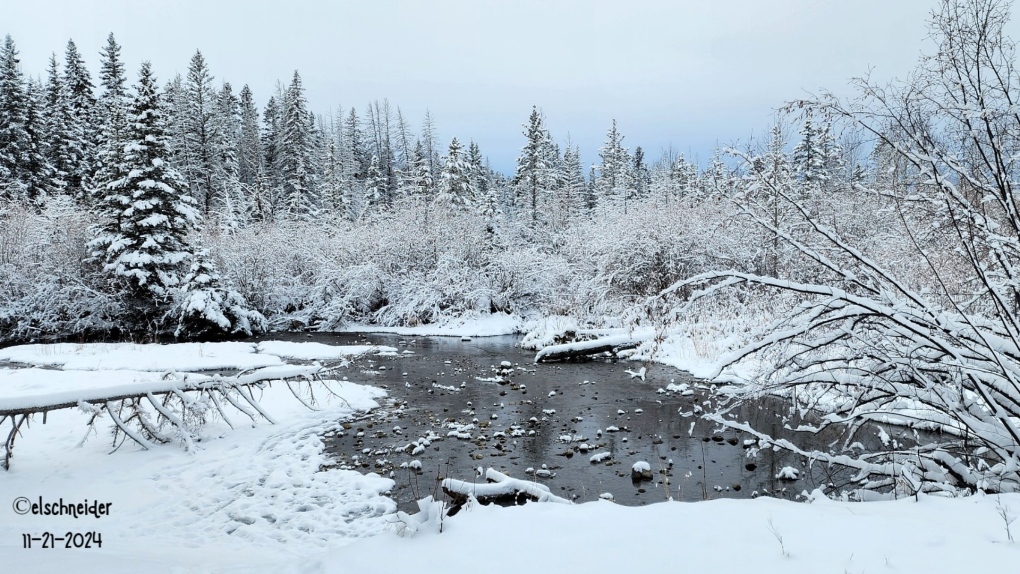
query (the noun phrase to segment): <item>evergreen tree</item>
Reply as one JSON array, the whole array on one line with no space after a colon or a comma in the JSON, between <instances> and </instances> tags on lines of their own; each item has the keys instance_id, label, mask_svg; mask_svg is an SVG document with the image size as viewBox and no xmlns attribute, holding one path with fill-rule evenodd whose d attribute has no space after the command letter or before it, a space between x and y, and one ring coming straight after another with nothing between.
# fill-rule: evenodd
<instances>
[{"instance_id":1,"label":"evergreen tree","mask_svg":"<svg viewBox=\"0 0 1020 574\"><path fill-rule=\"evenodd\" d=\"M226 285L210 259L207 252L203 251L195 255L189 271L183 280L181 290L181 301L175 311L178 323L174 333L175 337L185 337L206 336L211 333L239 333L247 335L257 332L265 332L268 326L265 317L257 311L252 309L246 300L235 290Z\"/></svg>"},{"instance_id":2,"label":"evergreen tree","mask_svg":"<svg viewBox=\"0 0 1020 574\"><path fill-rule=\"evenodd\" d=\"M49 142L47 136L47 123L45 119L45 90L37 80L30 80L26 86L26 99L25 130L29 146L26 155L22 156L21 178L28 200L38 205L43 203L47 197L60 190L60 182L55 176L55 170L49 160Z\"/></svg>"},{"instance_id":3,"label":"evergreen tree","mask_svg":"<svg viewBox=\"0 0 1020 574\"><path fill-rule=\"evenodd\" d=\"M192 254L187 242L187 234L200 222L194 199L186 194L186 185L182 177L170 164L158 92L150 66L147 62L142 65L135 95L130 107L122 163L116 167L116 179L106 182L100 210L106 217L97 237L90 243L94 256L103 260L105 270L124 294L138 327L159 327L172 306L174 290L180 286L183 272L191 262Z\"/></svg>"},{"instance_id":4,"label":"evergreen tree","mask_svg":"<svg viewBox=\"0 0 1020 574\"><path fill-rule=\"evenodd\" d=\"M67 187L66 172L61 171L62 167L70 164L66 121L68 114L65 108L65 100L63 96L63 82L60 76L57 58L54 52L49 59L47 82L45 87L44 114L47 160L52 167L53 179L52 192L56 194L64 192Z\"/></svg>"},{"instance_id":5,"label":"evergreen tree","mask_svg":"<svg viewBox=\"0 0 1020 574\"><path fill-rule=\"evenodd\" d=\"M103 89L99 102L102 111L108 118L111 114L113 109L118 109L126 107L127 95L127 81L125 67L120 58L121 47L115 40L113 33L110 33L107 39L107 44L101 52L100 77L100 83ZM109 118L104 121L109 122Z\"/></svg>"},{"instance_id":6,"label":"evergreen tree","mask_svg":"<svg viewBox=\"0 0 1020 574\"><path fill-rule=\"evenodd\" d=\"M636 146L633 161L633 167L631 175L631 192L630 199L637 199L645 197L648 191L650 175L649 169L644 160L644 152L641 146Z\"/></svg>"},{"instance_id":7,"label":"evergreen tree","mask_svg":"<svg viewBox=\"0 0 1020 574\"><path fill-rule=\"evenodd\" d=\"M98 129L97 104L90 75L80 54L73 41L69 40L66 48L62 95L65 101L63 109L65 113L65 141L62 145L64 149L63 155L68 161L68 165L58 166L59 171L66 174L69 192L82 199L86 199L91 179L97 167L97 150L100 130Z\"/></svg>"},{"instance_id":8,"label":"evergreen tree","mask_svg":"<svg viewBox=\"0 0 1020 574\"><path fill-rule=\"evenodd\" d=\"M345 170L350 176L350 184L353 188L354 180L363 181L367 172L370 159L364 140L364 134L356 111L352 106L344 126L344 151L343 156L345 164Z\"/></svg>"},{"instance_id":9,"label":"evergreen tree","mask_svg":"<svg viewBox=\"0 0 1020 574\"><path fill-rule=\"evenodd\" d=\"M218 218L225 229L232 229L246 224L250 216L250 206L248 193L239 180L239 169L238 152L241 140L240 107L239 99L233 93L231 84L225 82L216 94L213 118L214 131L220 134L220 144L218 148L218 155L215 159L219 170L217 186L222 194L222 208Z\"/></svg>"},{"instance_id":10,"label":"evergreen tree","mask_svg":"<svg viewBox=\"0 0 1020 574\"><path fill-rule=\"evenodd\" d=\"M360 217L367 215L371 210L384 204L385 196L385 177L382 173L378 156L373 155L366 176L364 187L364 193Z\"/></svg>"},{"instance_id":11,"label":"evergreen tree","mask_svg":"<svg viewBox=\"0 0 1020 574\"><path fill-rule=\"evenodd\" d=\"M442 168L437 193L436 201L441 204L466 211L472 209L475 203L476 191L472 182L470 165L458 140L455 136L451 142Z\"/></svg>"},{"instance_id":12,"label":"evergreen tree","mask_svg":"<svg viewBox=\"0 0 1020 574\"><path fill-rule=\"evenodd\" d=\"M282 107L283 102L282 95L278 89L278 94L269 98L263 113L263 127L261 137L263 156L263 177L258 188L259 192L256 197L255 210L261 220L268 221L273 219L277 210L279 191L281 187L280 178L280 147Z\"/></svg>"},{"instance_id":13,"label":"evergreen tree","mask_svg":"<svg viewBox=\"0 0 1020 574\"><path fill-rule=\"evenodd\" d=\"M607 133L607 140L599 152L602 162L598 169L597 192L600 203L606 206L622 206L626 212L628 199L631 194L631 163L629 153L622 145L624 136L618 132L615 118L611 128Z\"/></svg>"},{"instance_id":14,"label":"evergreen tree","mask_svg":"<svg viewBox=\"0 0 1020 574\"><path fill-rule=\"evenodd\" d=\"M802 140L793 148L792 161L796 176L801 180L812 185L808 187L815 187L831 179L839 161L840 151L831 133L831 124L826 123L820 127L814 125L809 116L803 123L799 131Z\"/></svg>"},{"instance_id":15,"label":"evergreen tree","mask_svg":"<svg viewBox=\"0 0 1020 574\"><path fill-rule=\"evenodd\" d=\"M120 164L126 137L128 100L126 86L127 81L124 66L120 59L120 48L112 33L108 36L107 43L101 54L100 82L103 89L99 101L99 107L102 114L98 153L99 164L95 178L99 186L92 189L95 201L105 193L101 182L107 182L117 178L113 171Z\"/></svg>"},{"instance_id":16,"label":"evergreen tree","mask_svg":"<svg viewBox=\"0 0 1020 574\"><path fill-rule=\"evenodd\" d=\"M32 144L28 131L28 111L29 105L26 87L19 64L18 54L13 39L7 35L0 53L0 197L8 199L21 199L29 196L28 172L28 159L31 154Z\"/></svg>"},{"instance_id":17,"label":"evergreen tree","mask_svg":"<svg viewBox=\"0 0 1020 574\"><path fill-rule=\"evenodd\" d=\"M185 99L184 116L178 119L183 122L184 143L189 161L184 165L184 174L189 186L190 194L197 200L203 214L207 218L224 204L226 174L222 160L224 137L216 115L216 96L212 86L213 78L201 53L197 50L190 62L185 85Z\"/></svg>"},{"instance_id":18,"label":"evergreen tree","mask_svg":"<svg viewBox=\"0 0 1020 574\"><path fill-rule=\"evenodd\" d=\"M328 125L323 124L321 131L324 135L320 152L321 179L319 183L319 193L322 210L333 216L347 216L347 206L345 194L345 184L340 151L340 125L331 114Z\"/></svg>"},{"instance_id":19,"label":"evergreen tree","mask_svg":"<svg viewBox=\"0 0 1020 574\"><path fill-rule=\"evenodd\" d=\"M566 219L570 219L579 213L586 206L584 197L586 185L579 148L572 148L568 145L563 157L563 184L560 190L560 199L561 209Z\"/></svg>"},{"instance_id":20,"label":"evergreen tree","mask_svg":"<svg viewBox=\"0 0 1020 574\"><path fill-rule=\"evenodd\" d=\"M240 124L237 147L237 166L239 182L250 189L253 188L261 172L262 156L259 134L259 116L251 90L246 84L240 92L239 103Z\"/></svg>"},{"instance_id":21,"label":"evergreen tree","mask_svg":"<svg viewBox=\"0 0 1020 574\"><path fill-rule=\"evenodd\" d=\"M476 212L486 217L496 217L501 211L494 183L492 170L487 159L483 158L477 143L472 140L469 144L467 158L471 183L475 193L476 201Z\"/></svg>"},{"instance_id":22,"label":"evergreen tree","mask_svg":"<svg viewBox=\"0 0 1020 574\"><path fill-rule=\"evenodd\" d=\"M434 191L434 182L424 146L420 140L416 142L412 157L413 185L411 189L413 196L431 203Z\"/></svg>"},{"instance_id":23,"label":"evergreen tree","mask_svg":"<svg viewBox=\"0 0 1020 574\"><path fill-rule=\"evenodd\" d=\"M313 152L313 137L310 120L299 74L296 70L291 84L287 91L285 100L278 162L283 195L286 199L288 216L297 219L310 219L318 214L318 201L316 193L312 162Z\"/></svg>"},{"instance_id":24,"label":"evergreen tree","mask_svg":"<svg viewBox=\"0 0 1020 574\"><path fill-rule=\"evenodd\" d=\"M544 120L536 105L533 109L525 128L524 134L527 140L517 160L516 172L512 182L516 189L517 205L524 203L530 214L530 222L535 225L538 221L539 206L553 187L554 175L550 159L553 154L551 137L544 126Z\"/></svg>"},{"instance_id":25,"label":"evergreen tree","mask_svg":"<svg viewBox=\"0 0 1020 574\"><path fill-rule=\"evenodd\" d=\"M597 184L598 186L597 168L593 163L589 169L588 177L584 193L584 204L587 211L592 212L597 208L599 201Z\"/></svg>"},{"instance_id":26,"label":"evergreen tree","mask_svg":"<svg viewBox=\"0 0 1020 574\"><path fill-rule=\"evenodd\" d=\"M699 187L697 165L692 162L688 162L682 154L677 159L672 168L670 174L673 183L673 187L676 197L681 198L696 193Z\"/></svg>"}]
</instances>

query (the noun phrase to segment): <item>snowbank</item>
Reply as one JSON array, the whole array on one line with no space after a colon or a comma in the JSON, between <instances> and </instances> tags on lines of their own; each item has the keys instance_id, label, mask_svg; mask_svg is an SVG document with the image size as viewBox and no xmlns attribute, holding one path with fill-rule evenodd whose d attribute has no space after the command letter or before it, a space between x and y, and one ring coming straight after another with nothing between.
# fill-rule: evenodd
<instances>
[{"instance_id":1,"label":"snowbank","mask_svg":"<svg viewBox=\"0 0 1020 574\"><path fill-rule=\"evenodd\" d=\"M76 344L36 344L15 346L0 349L0 361L43 367L52 367L76 371L109 371L124 370L149 372L227 370L244 370L285 365L281 357L302 360L337 360L356 355L372 353L394 353L398 350L392 347L363 345L330 345L313 342L264 341L257 344L237 342L154 344L108 343Z\"/></svg>"},{"instance_id":2,"label":"snowbank","mask_svg":"<svg viewBox=\"0 0 1020 574\"><path fill-rule=\"evenodd\" d=\"M357 325L341 327L337 332L362 333L388 333L411 336L459 336L478 337L510 335L521 331L522 322L518 317L498 313L470 318L461 318L452 320L446 323L434 325L430 324L413 327L387 327L372 325Z\"/></svg>"},{"instance_id":3,"label":"snowbank","mask_svg":"<svg viewBox=\"0 0 1020 574\"><path fill-rule=\"evenodd\" d=\"M101 433L76 446L85 433L88 416L73 409L50 412L46 424L36 424L18 440L15 463L9 472L0 471L0 551L6 572L65 572L71 569L82 574L120 572L215 572L234 569L238 571L293 572L296 563L308 568L307 556L385 531L396 505L384 495L394 485L391 479L336 469L324 470L329 463L320 434L349 416L378 406L376 400L386 393L378 388L335 380L329 384L340 397L320 396L319 411L308 411L281 384L266 388L262 403L280 423L251 425L228 431L223 423L209 423L195 454L171 445L145 451L129 442L111 455L110 435ZM112 503L109 515L97 519L15 514L11 503L20 496L47 501L86 499ZM58 537L69 531L102 533L103 548L65 549L22 548L22 533L54 532Z\"/></svg>"},{"instance_id":4,"label":"snowbank","mask_svg":"<svg viewBox=\"0 0 1020 574\"><path fill-rule=\"evenodd\" d=\"M286 358L302 360L339 360L353 356L374 353L394 353L398 351L395 347L364 345L330 345L313 342L264 341L257 344L258 353Z\"/></svg>"},{"instance_id":5,"label":"snowbank","mask_svg":"<svg viewBox=\"0 0 1020 574\"><path fill-rule=\"evenodd\" d=\"M443 522L443 534L421 532L409 540L385 535L355 543L316 560L316 572L364 571L417 572L470 572L483 563L486 574L515 573L530 571L603 573L646 572L674 569L684 572L752 572L763 574L902 571L931 574L942 573L1008 571L1020 555L1020 546L1009 542L993 496L950 500L928 497L891 502L839 503L822 499L810 504L763 498L755 500L718 500L696 503L659 503L640 508L624 507L604 500L577 505L533 504L509 508L471 506ZM1016 516L1020 511L1020 495L1008 495L1000 500Z\"/></svg>"},{"instance_id":6,"label":"snowbank","mask_svg":"<svg viewBox=\"0 0 1020 574\"><path fill-rule=\"evenodd\" d=\"M221 342L217 343L181 343L164 345L152 344L108 343L76 344L69 343L21 345L0 349L0 360L37 366L57 367L68 370L79 370L189 371L232 369L247 369L284 364L280 358L272 355L258 354L255 343Z\"/></svg>"}]
</instances>

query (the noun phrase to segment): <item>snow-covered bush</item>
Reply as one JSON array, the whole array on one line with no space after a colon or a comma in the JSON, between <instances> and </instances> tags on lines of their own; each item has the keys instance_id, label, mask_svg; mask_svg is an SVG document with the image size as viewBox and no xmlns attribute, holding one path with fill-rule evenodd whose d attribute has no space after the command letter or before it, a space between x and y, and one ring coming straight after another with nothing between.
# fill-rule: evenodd
<instances>
[{"instance_id":1,"label":"snow-covered bush","mask_svg":"<svg viewBox=\"0 0 1020 574\"><path fill-rule=\"evenodd\" d=\"M220 276L208 262L206 252L201 252L195 255L189 272L185 277L178 293L179 301L170 314L178 318L178 325L174 333L175 337L193 337L211 334L225 333L250 335L254 332L264 332L267 327L265 317L260 313L249 308L247 301L233 289L224 285Z\"/></svg>"},{"instance_id":2,"label":"snow-covered bush","mask_svg":"<svg viewBox=\"0 0 1020 574\"><path fill-rule=\"evenodd\" d=\"M0 205L0 342L37 339L55 336L89 336L117 330L119 326L117 318L123 310L120 301L114 297L97 273L98 269L86 262L85 245L90 218L68 198L54 198L44 205L40 214L32 209L12 204Z\"/></svg>"},{"instance_id":3,"label":"snow-covered bush","mask_svg":"<svg viewBox=\"0 0 1020 574\"><path fill-rule=\"evenodd\" d=\"M1020 491L1020 213L1017 206L1015 156L1020 136L1013 45L1003 34L1009 6L993 0L946 1L933 15L932 30L939 51L923 60L909 81L884 88L860 81L861 97L847 102L831 96L797 103L790 108L836 119L875 138L879 164L892 166L849 190L834 185L818 188L846 199L825 203L800 195L801 185L774 176L760 154L736 152L744 162L743 196L738 198L746 213L795 255L761 273L721 268L680 281L649 302L648 308L683 316L689 304L744 284L797 297L801 302L727 357L722 368L744 361L758 362L764 369L707 418L716 423L753 434L762 448L788 449L817 462L853 468L860 498L979 490L1005 492ZM795 394L803 419L793 437L779 437L735 416L740 406L765 393ZM887 449L864 451L857 441L875 421L906 427L912 431ZM821 449L803 448L796 434L841 431L844 437ZM852 212L839 203L869 205L880 221L865 227L839 217ZM771 197L784 215L771 218L756 197ZM719 380L746 384L746 378L723 374Z\"/></svg>"}]
</instances>

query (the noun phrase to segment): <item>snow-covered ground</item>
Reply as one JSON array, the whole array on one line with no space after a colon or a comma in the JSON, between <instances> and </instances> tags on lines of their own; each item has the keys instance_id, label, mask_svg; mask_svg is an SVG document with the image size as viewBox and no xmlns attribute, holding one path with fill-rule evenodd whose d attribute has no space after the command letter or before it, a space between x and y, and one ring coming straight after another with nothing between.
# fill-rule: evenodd
<instances>
[{"instance_id":1,"label":"snow-covered ground","mask_svg":"<svg viewBox=\"0 0 1020 574\"><path fill-rule=\"evenodd\" d=\"M394 503L384 496L393 483L387 478L328 468L320 434L361 411L375 407L384 391L367 385L338 381L330 383L343 400L323 398L318 410L308 411L279 383L267 388L261 402L280 423L228 427L210 422L196 453L169 444L145 452L130 442L111 455L110 436L104 429L79 446L88 418L73 408L49 413L45 425L38 416L17 440L12 470L0 473L0 553L4 572L295 572L517 572L537 570L576 572L658 571L791 573L844 572L960 572L1007 571L1020 560L1020 547L1010 541L1006 522L1020 515L1020 495L978 496L953 500L930 497L889 502L843 503L817 497L809 504L763 498L692 503L664 502L635 509L603 500L579 505L542 503L507 509L471 505L443 521L441 535L433 524L423 525L413 537L398 537ZM23 363L99 370L44 370L34 366L35 378L52 372L56 380L73 376L148 377L137 362L112 360L124 353L85 345L34 353L25 347L2 350ZM163 346L136 346L132 351L149 363L180 372L200 364L203 357L226 357L232 344L206 344L201 351ZM22 515L19 500L112 503L107 516L86 517ZM67 532L101 532L102 549L23 548L22 534L50 532L61 538ZM233 367L247 355L313 358L343 357L346 353L310 343L284 345L263 343L256 352L240 351ZM1020 537L1020 523L1013 523L1012 534Z\"/></svg>"},{"instance_id":2,"label":"snow-covered ground","mask_svg":"<svg viewBox=\"0 0 1020 574\"><path fill-rule=\"evenodd\" d=\"M508 335L521 332L523 323L520 318L511 315L496 313L467 318L457 318L441 324L431 324L412 327L388 327L372 325L355 325L338 328L337 332L362 333L389 333L410 336L445 336L478 337Z\"/></svg>"},{"instance_id":3,"label":"snow-covered ground","mask_svg":"<svg viewBox=\"0 0 1020 574\"><path fill-rule=\"evenodd\" d=\"M103 427L79 447L79 441L85 436L87 416L75 409L50 412L45 425L38 416L17 441L11 471L0 471L0 552L7 572L58 572L73 564L76 572L220 572L238 563L260 568L289 563L299 558L384 531L396 504L382 495L392 487L391 479L336 469L320 472L320 466L328 464L319 435L355 412L375 408L384 392L373 387L338 381L330 384L342 399L320 396L320 410L308 411L280 384L270 386L261 402L280 424L262 423L229 431L223 423L209 425L197 452L189 453L172 444L145 451L130 442L111 455L111 436ZM108 517L83 517L18 515L14 508L18 497L47 502L97 501L112 503ZM22 533L53 532L58 537L67 532L101 532L103 547L84 550L64 549L23 548Z\"/></svg>"}]
</instances>

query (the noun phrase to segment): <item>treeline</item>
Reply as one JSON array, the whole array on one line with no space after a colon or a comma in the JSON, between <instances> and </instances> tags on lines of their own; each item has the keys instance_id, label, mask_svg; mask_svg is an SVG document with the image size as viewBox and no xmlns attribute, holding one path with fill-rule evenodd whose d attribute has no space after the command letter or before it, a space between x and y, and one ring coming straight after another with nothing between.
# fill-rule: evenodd
<instances>
[{"instance_id":1,"label":"treeline","mask_svg":"<svg viewBox=\"0 0 1020 574\"><path fill-rule=\"evenodd\" d=\"M326 115L309 110L299 73L279 87L260 111L248 86L236 93L230 83L216 83L203 56L196 51L185 76L176 76L160 86L146 63L132 88L113 35L102 52L97 86L74 43L69 41L61 64L54 54L44 79L24 73L10 35L0 50L0 323L6 340L75 335L172 333L182 337L275 328L331 328L350 320L407 325L471 313L571 314L592 322L612 321L629 303L713 262L775 273L794 264L776 236L767 237L746 218L749 204L763 217L782 219L779 198L761 187L762 174L824 209L859 210L850 200L855 182L893 177L891 150L869 150L851 134L838 134L828 117L803 117L794 139L789 126L776 126L767 139L746 149L750 162L735 162L721 150L704 167L668 149L651 162L641 147L629 150L614 120L596 161L586 166L576 145L557 143L536 106L525 123L514 174L496 173L474 141L455 138L441 147L435 122L429 113L416 133L400 110L383 101Z\"/></svg>"},{"instance_id":2,"label":"treeline","mask_svg":"<svg viewBox=\"0 0 1020 574\"><path fill-rule=\"evenodd\" d=\"M354 108L321 115L309 110L300 75L296 70L288 84L279 84L261 112L247 84L238 91L228 82L217 83L201 52L195 52L185 76L177 75L163 85L159 100L171 163L184 177L187 194L195 199L203 217L228 228L258 222L325 217L356 219L389 208L404 198L425 197L486 215L522 216L534 221L568 217L654 195L673 200L693 193L717 192L725 188L728 169L721 157L712 158L704 172L691 159L667 150L651 162L640 145L630 152L614 120L596 161L586 166L576 145L557 143L545 126L541 112L535 107L525 125L524 140L515 173L508 176L493 171L476 143L455 137L446 145L440 144L435 120L427 112L419 132L412 129L405 115L387 101L370 103L361 114ZM109 176L102 170L121 130L129 93L129 82L116 40L111 33L101 54L97 86L72 40L68 42L62 62L53 54L45 78L23 73L13 39L8 35L0 52L0 192L4 199L40 203L47 197L66 194L87 205L102 199ZM827 124L817 126L805 121L791 159L793 171L804 180L827 176L862 177L860 161L842 165L844 151Z\"/></svg>"}]
</instances>

